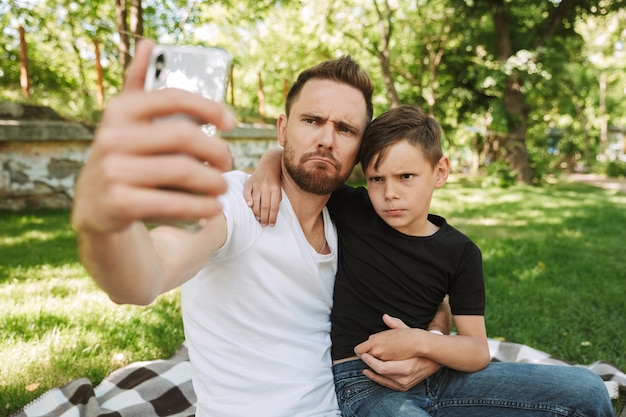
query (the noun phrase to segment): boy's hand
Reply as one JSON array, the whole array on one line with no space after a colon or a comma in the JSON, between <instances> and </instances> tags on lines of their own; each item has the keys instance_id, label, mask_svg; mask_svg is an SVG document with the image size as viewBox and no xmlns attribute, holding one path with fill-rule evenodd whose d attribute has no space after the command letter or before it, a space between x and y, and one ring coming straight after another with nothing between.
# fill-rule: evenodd
<instances>
[{"instance_id":1,"label":"boy's hand","mask_svg":"<svg viewBox=\"0 0 626 417\"><path fill-rule=\"evenodd\" d=\"M274 226L277 218L280 202L282 198L282 193L280 177L281 175L281 165L282 151L274 149L268 151L261 159L255 171L249 178L244 187L244 198L252 209L255 216L262 226Z\"/></svg>"},{"instance_id":2,"label":"boy's hand","mask_svg":"<svg viewBox=\"0 0 626 417\"><path fill-rule=\"evenodd\" d=\"M419 383L439 370L441 365L431 360L421 357L415 356L413 352L416 332L429 333L419 329L411 329L401 320L385 314L382 319L391 329L370 336L368 340L355 347L355 352L371 369L364 370L364 375L373 381L392 389L400 391L406 391ZM428 333L428 337L433 336Z\"/></svg>"}]
</instances>

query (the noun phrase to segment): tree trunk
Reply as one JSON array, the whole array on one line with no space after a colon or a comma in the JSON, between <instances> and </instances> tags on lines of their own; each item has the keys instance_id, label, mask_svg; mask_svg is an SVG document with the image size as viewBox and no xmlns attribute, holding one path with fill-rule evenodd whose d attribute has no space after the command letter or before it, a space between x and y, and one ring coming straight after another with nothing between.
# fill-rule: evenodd
<instances>
[{"instance_id":1,"label":"tree trunk","mask_svg":"<svg viewBox=\"0 0 626 417\"><path fill-rule=\"evenodd\" d=\"M291 84L290 80L285 78L283 81L283 102L286 102L288 93L290 88Z\"/></svg>"},{"instance_id":2,"label":"tree trunk","mask_svg":"<svg viewBox=\"0 0 626 417\"><path fill-rule=\"evenodd\" d=\"M30 98L29 68L27 49L27 45L25 39L25 30L23 26L19 26L20 52L20 84L23 96L26 99Z\"/></svg>"},{"instance_id":3,"label":"tree trunk","mask_svg":"<svg viewBox=\"0 0 626 417\"><path fill-rule=\"evenodd\" d=\"M448 35L450 31L450 25L445 25L443 29L443 33L439 39L433 37L430 41L426 41L425 47L428 54L428 63L429 85L430 94L427 98L429 116L434 117L437 100L436 81L437 70L444 56Z\"/></svg>"},{"instance_id":4,"label":"tree trunk","mask_svg":"<svg viewBox=\"0 0 626 417\"><path fill-rule=\"evenodd\" d=\"M262 76L260 72L258 72L258 89L257 93L259 101L259 108L258 108L260 116L264 117L266 113L266 104L263 85Z\"/></svg>"},{"instance_id":5,"label":"tree trunk","mask_svg":"<svg viewBox=\"0 0 626 417\"><path fill-rule=\"evenodd\" d=\"M532 184L534 174L530 162L526 143L529 109L521 89L523 81L514 73L508 76L503 93L503 102L506 113L507 131L507 137L503 144L505 158L511 168L516 174L516 178L526 184ZM505 6L500 3L495 8L492 16L494 21L496 44L496 51L499 61L503 63L513 55L511 40L510 26L507 13L504 9Z\"/></svg>"},{"instance_id":6,"label":"tree trunk","mask_svg":"<svg viewBox=\"0 0 626 417\"><path fill-rule=\"evenodd\" d=\"M231 64L229 71L229 79L230 99L230 105L235 108L235 95L234 90L235 92L234 77L234 64Z\"/></svg>"},{"instance_id":7,"label":"tree trunk","mask_svg":"<svg viewBox=\"0 0 626 417\"><path fill-rule=\"evenodd\" d=\"M130 49L128 25L126 5L126 0L115 0L115 6L116 24L120 39L118 47L119 53L119 58L124 74L130 62Z\"/></svg>"},{"instance_id":8,"label":"tree trunk","mask_svg":"<svg viewBox=\"0 0 626 417\"><path fill-rule=\"evenodd\" d=\"M143 11L142 4L141 0L131 0L130 9L130 30L133 36L133 42L138 38L143 37L144 30L143 27Z\"/></svg>"},{"instance_id":9,"label":"tree trunk","mask_svg":"<svg viewBox=\"0 0 626 417\"><path fill-rule=\"evenodd\" d=\"M600 122L600 138L601 146L606 146L608 139L608 117L606 113L606 94L607 80L606 74L602 72L599 78L599 97L598 110Z\"/></svg>"},{"instance_id":10,"label":"tree trunk","mask_svg":"<svg viewBox=\"0 0 626 417\"><path fill-rule=\"evenodd\" d=\"M384 83L386 88L388 98L390 101L392 107L397 107L401 104L398 96L390 66L390 55L388 49L380 52L379 57L383 78Z\"/></svg>"},{"instance_id":11,"label":"tree trunk","mask_svg":"<svg viewBox=\"0 0 626 417\"><path fill-rule=\"evenodd\" d=\"M94 49L95 53L95 64L97 76L97 104L99 109L102 110L104 107L104 98L103 75L103 70L101 62L101 58L99 42L96 38L93 38Z\"/></svg>"},{"instance_id":12,"label":"tree trunk","mask_svg":"<svg viewBox=\"0 0 626 417\"><path fill-rule=\"evenodd\" d=\"M393 13L387 1L385 1L385 5L386 9L384 13L379 9L376 0L372 0L379 18L378 25L381 38L381 42L380 49L378 49L378 56L380 63L383 80L387 93L387 95L392 107L397 107L401 104L395 87L394 78L391 71L389 44L393 30Z\"/></svg>"},{"instance_id":13,"label":"tree trunk","mask_svg":"<svg viewBox=\"0 0 626 417\"><path fill-rule=\"evenodd\" d=\"M528 124L528 115L529 111L528 106L521 91L521 87L515 79L509 79L505 88L504 95L504 104L507 115L507 137L504 144L504 149L505 157L509 164L512 171L516 172L516 179L526 184L532 184L534 174L531 166L526 144L526 140Z\"/></svg>"}]
</instances>

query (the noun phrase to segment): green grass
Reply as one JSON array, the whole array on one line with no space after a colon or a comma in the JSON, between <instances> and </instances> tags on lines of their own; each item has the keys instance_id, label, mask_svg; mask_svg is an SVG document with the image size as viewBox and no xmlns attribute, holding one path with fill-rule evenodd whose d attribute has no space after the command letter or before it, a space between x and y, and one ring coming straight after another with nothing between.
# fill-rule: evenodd
<instances>
[{"instance_id":1,"label":"green grass","mask_svg":"<svg viewBox=\"0 0 626 417\"><path fill-rule=\"evenodd\" d=\"M626 194L617 194L579 184L571 184L538 188L481 189L452 182L443 190L437 190L431 211L445 215L449 222L472 238L482 249L487 293L486 322L489 336L528 345L568 361L585 364L600 360L611 362L622 370L626 369L626 261L623 250L626 239Z\"/></svg>"},{"instance_id":2,"label":"green grass","mask_svg":"<svg viewBox=\"0 0 626 417\"><path fill-rule=\"evenodd\" d=\"M486 319L489 336L528 345L570 362L587 364L600 360L610 362L622 370L626 369L626 257L623 250L626 239L626 195L577 184L563 183L541 187L481 188L477 183L459 179L436 191L431 211L446 217L450 223L471 237L482 248L488 297ZM0 211L0 352L0 415L10 414L52 388L86 376L96 385L110 372L131 362L169 357L184 340L177 290L165 295L149 307L116 306L88 278L77 258L75 235L69 224L69 213L65 211L45 211L14 213Z\"/></svg>"},{"instance_id":3,"label":"green grass","mask_svg":"<svg viewBox=\"0 0 626 417\"><path fill-rule=\"evenodd\" d=\"M119 306L114 304L95 286L78 261L75 235L69 224L68 211L39 211L24 213L0 212L0 352L0 415L9 415L51 388L65 384L84 376L97 384L112 371L131 362L169 357L180 345L184 339L179 300L176 292L164 295L150 307Z\"/></svg>"}]
</instances>

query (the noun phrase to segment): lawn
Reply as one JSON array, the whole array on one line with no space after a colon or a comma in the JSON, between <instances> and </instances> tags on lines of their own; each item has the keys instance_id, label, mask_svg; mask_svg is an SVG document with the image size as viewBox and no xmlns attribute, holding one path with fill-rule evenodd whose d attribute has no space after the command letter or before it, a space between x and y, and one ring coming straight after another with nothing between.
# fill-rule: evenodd
<instances>
[{"instance_id":1,"label":"lawn","mask_svg":"<svg viewBox=\"0 0 626 417\"><path fill-rule=\"evenodd\" d=\"M585 365L602 359L626 371L626 257L623 252L626 239L626 195L578 184L558 183L541 187L483 188L477 183L463 179L451 180L444 189L436 190L431 212L445 216L450 223L468 235L480 246L483 253L487 291L487 326L489 336L531 346L565 360ZM164 295L149 307L116 306L90 280L78 261L75 238L67 211L44 211L13 213L4 211L0 214L0 352L0 415L9 415L47 390L85 376L96 384L111 371L131 362L169 357L184 340L177 290Z\"/></svg>"}]
</instances>

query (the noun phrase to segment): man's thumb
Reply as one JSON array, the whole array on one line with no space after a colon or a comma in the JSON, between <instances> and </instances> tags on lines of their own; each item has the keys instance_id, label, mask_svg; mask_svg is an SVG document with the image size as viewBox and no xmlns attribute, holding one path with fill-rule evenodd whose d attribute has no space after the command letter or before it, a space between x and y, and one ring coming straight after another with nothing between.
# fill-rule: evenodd
<instances>
[{"instance_id":1,"label":"man's thumb","mask_svg":"<svg viewBox=\"0 0 626 417\"><path fill-rule=\"evenodd\" d=\"M384 314L383 316L383 320L386 325L390 328L392 329L401 328L409 328L401 319L394 317L393 317L388 314Z\"/></svg>"}]
</instances>

